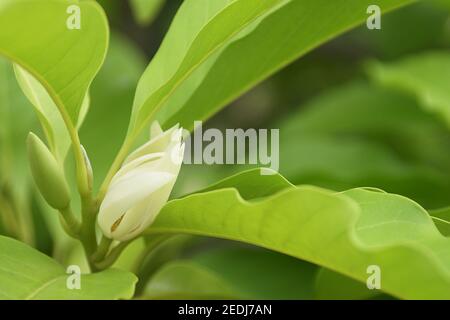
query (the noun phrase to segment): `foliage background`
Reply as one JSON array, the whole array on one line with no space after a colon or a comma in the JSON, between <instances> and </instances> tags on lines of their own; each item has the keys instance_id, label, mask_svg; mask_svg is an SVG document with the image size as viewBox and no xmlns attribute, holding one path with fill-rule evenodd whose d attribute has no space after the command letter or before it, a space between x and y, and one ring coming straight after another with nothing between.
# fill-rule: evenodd
<instances>
[{"instance_id":1,"label":"foliage background","mask_svg":"<svg viewBox=\"0 0 450 320\"><path fill-rule=\"evenodd\" d=\"M439 209L450 205L450 135L448 118L450 95L448 88L450 69L450 8L445 1L428 1L414 4L383 16L381 31L359 27L314 50L257 86L209 120L206 126L217 128L280 128L281 138L280 171L292 184L313 185L339 191L360 187L371 187L406 196L416 201L426 209ZM387 295L368 292L362 284L323 268L281 254L234 242L193 237L177 237L148 257L143 252L143 240L136 241L115 266L140 273L137 296L149 298L392 298ZM91 87L91 108L80 133L94 167L96 188L106 173L125 135L136 85L147 64L155 54L181 1L165 1L152 21L138 24L128 1L100 1L107 13L112 31L110 49L105 64ZM40 198L30 191L31 202L28 215L20 218L35 221L34 230L19 230L9 235L34 245L42 252L54 256L63 264L82 263L81 247L63 236L58 226L50 226L52 219L47 219L48 211ZM220 179L248 168L241 166L193 166L184 166L173 197L184 195L200 189ZM25 100L20 103L27 118L23 128L38 127ZM409 81L416 70L421 77L426 69L430 82ZM138 256L145 260L141 270L134 270L131 257ZM15 161L16 170L27 173L26 159ZM439 95L437 103L426 98L430 93Z\"/></svg>"}]
</instances>

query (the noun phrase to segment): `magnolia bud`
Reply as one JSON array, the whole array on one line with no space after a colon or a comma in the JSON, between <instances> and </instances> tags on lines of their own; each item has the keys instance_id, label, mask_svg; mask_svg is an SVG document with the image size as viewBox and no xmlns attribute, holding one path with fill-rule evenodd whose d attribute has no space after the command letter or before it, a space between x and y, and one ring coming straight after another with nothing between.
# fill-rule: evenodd
<instances>
[{"instance_id":1,"label":"magnolia bud","mask_svg":"<svg viewBox=\"0 0 450 320\"><path fill-rule=\"evenodd\" d=\"M150 141L134 152L128 157L122 167L113 178L99 212L98 219L99 225L106 237L121 241L126 241L138 235L151 224L167 201L178 176L184 151L182 140L181 130L176 126L164 133L156 122L152 128Z\"/></svg>"},{"instance_id":2,"label":"magnolia bud","mask_svg":"<svg viewBox=\"0 0 450 320\"><path fill-rule=\"evenodd\" d=\"M28 155L32 174L35 182L40 192L49 205L54 208L60 210L67 208L70 203L70 193L68 185L65 178L63 170L53 155L48 149L46 145L34 134L30 133L27 140L28 150Z\"/></svg>"}]
</instances>

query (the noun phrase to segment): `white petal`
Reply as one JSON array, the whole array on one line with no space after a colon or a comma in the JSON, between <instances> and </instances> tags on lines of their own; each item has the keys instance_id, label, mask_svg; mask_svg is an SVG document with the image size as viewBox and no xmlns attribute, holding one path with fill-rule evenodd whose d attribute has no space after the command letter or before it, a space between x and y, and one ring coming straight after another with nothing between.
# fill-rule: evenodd
<instances>
[{"instance_id":1,"label":"white petal","mask_svg":"<svg viewBox=\"0 0 450 320\"><path fill-rule=\"evenodd\" d=\"M152 223L167 201L169 197L175 181L174 179L172 182L165 185L163 187L152 193L138 205L129 210L125 215L117 229L112 234L113 238L121 241L125 241L131 239L139 234Z\"/></svg>"},{"instance_id":2,"label":"white petal","mask_svg":"<svg viewBox=\"0 0 450 320\"><path fill-rule=\"evenodd\" d=\"M173 138L173 133L178 129L179 125L175 125L175 126L152 139L129 155L127 159L125 160L124 165L136 159L148 154L153 153L160 152L164 152L171 142Z\"/></svg>"},{"instance_id":3,"label":"white petal","mask_svg":"<svg viewBox=\"0 0 450 320\"><path fill-rule=\"evenodd\" d=\"M102 203L98 217L98 222L104 234L108 237L112 237L111 227L129 210L139 204L151 194L162 188L176 179L176 176L172 174L163 172L145 172L138 170L128 173L128 174L126 179L121 179L116 183L111 185L103 202ZM143 217L146 212L142 212ZM122 224L123 220L119 225L120 226Z\"/></svg>"},{"instance_id":4,"label":"white petal","mask_svg":"<svg viewBox=\"0 0 450 320\"><path fill-rule=\"evenodd\" d=\"M165 153L159 152L161 153L152 153L136 159L128 163L121 168L116 174L113 178L111 184L114 184L117 180L133 170L136 169L144 164L148 163L153 162L162 158L163 158L164 154Z\"/></svg>"}]
</instances>

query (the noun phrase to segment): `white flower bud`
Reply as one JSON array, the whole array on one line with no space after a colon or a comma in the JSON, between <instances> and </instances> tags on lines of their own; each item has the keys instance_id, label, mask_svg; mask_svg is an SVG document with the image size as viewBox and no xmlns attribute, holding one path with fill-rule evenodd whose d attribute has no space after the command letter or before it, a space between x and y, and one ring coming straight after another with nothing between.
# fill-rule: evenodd
<instances>
[{"instance_id":1,"label":"white flower bud","mask_svg":"<svg viewBox=\"0 0 450 320\"><path fill-rule=\"evenodd\" d=\"M182 144L182 135L178 125L164 132L156 121L152 126L150 141L129 155L122 167L113 178L99 212L98 219L99 225L106 237L121 241L125 241L133 238L138 235L152 223L168 199L178 176L181 165L179 159L183 157L184 151L184 144Z\"/></svg>"}]
</instances>

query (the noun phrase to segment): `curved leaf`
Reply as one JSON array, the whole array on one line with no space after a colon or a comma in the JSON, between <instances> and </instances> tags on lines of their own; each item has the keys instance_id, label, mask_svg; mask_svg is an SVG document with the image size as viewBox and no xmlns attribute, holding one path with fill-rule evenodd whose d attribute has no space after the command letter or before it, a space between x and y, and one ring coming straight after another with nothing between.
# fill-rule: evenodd
<instances>
[{"instance_id":1,"label":"curved leaf","mask_svg":"<svg viewBox=\"0 0 450 320\"><path fill-rule=\"evenodd\" d=\"M15 62L37 79L47 91L59 109L62 115L76 127L79 121L83 103L90 84L103 62L108 44L108 27L106 18L101 8L95 1L77 0L53 0L49 1L39 0L3 0L0 6L0 53ZM73 5L77 6L80 10L80 29L69 29L67 23L72 14L68 8ZM23 27L23 21L27 21L27 27Z\"/></svg>"},{"instance_id":2,"label":"curved leaf","mask_svg":"<svg viewBox=\"0 0 450 320\"><path fill-rule=\"evenodd\" d=\"M63 162L70 146L71 140L63 119L58 111L57 107L43 86L36 80L29 73L19 66L15 64L15 72L17 80L22 90L35 109L49 144L50 149L59 161ZM86 112L89 106L89 99L86 95L82 109ZM77 127L81 125L83 115L79 117Z\"/></svg>"},{"instance_id":3,"label":"curved leaf","mask_svg":"<svg viewBox=\"0 0 450 320\"><path fill-rule=\"evenodd\" d=\"M150 78L150 68L145 72L137 90L130 129L133 135L138 134L149 121L183 83L183 81L187 78L205 62L212 57L223 48L226 44L265 14L284 3L284 0L233 0L214 16L197 35L194 33L195 38L186 52L185 56L177 52L178 56L184 60L178 65L174 64L177 68L174 73L166 83L162 87L157 89L153 94L148 85L153 82ZM203 6L200 10L204 11ZM188 17L192 21L192 17Z\"/></svg>"},{"instance_id":4,"label":"curved leaf","mask_svg":"<svg viewBox=\"0 0 450 320\"><path fill-rule=\"evenodd\" d=\"M122 271L111 269L95 274L82 275L80 282L81 288L72 290L67 288L67 280L69 275L63 267L47 256L18 241L8 238L0 236L0 299L36 299L40 300L45 299L124 299L131 298L134 292L134 287L137 280L133 274Z\"/></svg>"},{"instance_id":5,"label":"curved leaf","mask_svg":"<svg viewBox=\"0 0 450 320\"><path fill-rule=\"evenodd\" d=\"M158 117L167 126L180 122L183 127L192 129L194 120L202 120L206 119L243 93L278 70L321 44L358 25L367 19L366 9L369 5L376 4L385 12L412 2L407 0L339 0L331 2L326 0L297 0L288 2L276 10L271 11L261 22L245 35L229 44L216 60L211 67L204 71L208 75L193 88L185 89L189 99L179 101L163 109Z\"/></svg>"},{"instance_id":6,"label":"curved leaf","mask_svg":"<svg viewBox=\"0 0 450 320\"><path fill-rule=\"evenodd\" d=\"M287 188L293 187L295 186L278 173L273 172L269 175L262 174L269 169L263 168L257 168L255 169L251 169L226 178L201 190L200 190L195 193L200 193L227 188L236 188L244 199L248 200L268 196Z\"/></svg>"},{"instance_id":7,"label":"curved leaf","mask_svg":"<svg viewBox=\"0 0 450 320\"><path fill-rule=\"evenodd\" d=\"M367 277L366 270L369 265L378 265L383 271L383 291L397 297L410 299L419 298L450 298L449 240L439 233L426 211L413 202L400 196L363 189L352 190L344 194L337 194L313 187L304 186L283 191L273 196L257 201L245 201L235 189L225 189L192 195L180 200L174 200L168 203L151 227L146 232L150 234L167 233L184 233L222 238L250 243L296 257L325 267L357 280L365 282Z\"/></svg>"}]
</instances>

